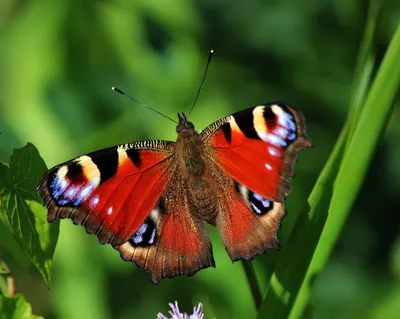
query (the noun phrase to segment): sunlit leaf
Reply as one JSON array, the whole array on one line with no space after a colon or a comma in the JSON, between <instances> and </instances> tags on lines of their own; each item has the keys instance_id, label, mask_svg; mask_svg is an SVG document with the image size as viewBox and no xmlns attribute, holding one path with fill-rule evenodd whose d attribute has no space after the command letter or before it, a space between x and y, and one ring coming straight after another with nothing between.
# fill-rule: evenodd
<instances>
[{"instance_id":1,"label":"sunlit leaf","mask_svg":"<svg viewBox=\"0 0 400 319\"><path fill-rule=\"evenodd\" d=\"M31 304L27 303L23 295L18 294L12 298L5 297L0 295L0 319L33 319L37 318L38 319L43 317L33 316L32 313Z\"/></svg>"},{"instance_id":2,"label":"sunlit leaf","mask_svg":"<svg viewBox=\"0 0 400 319\"><path fill-rule=\"evenodd\" d=\"M41 205L41 201L37 192L36 187L41 177L46 170L46 166L35 147L31 144L27 144L24 148L15 150L11 158L9 167L0 163L0 188L3 188L0 199L1 201L1 208L12 233L26 254L35 265L42 275L48 285L50 282L51 274L50 269L56 242L58 237L59 227L58 223L48 224L46 218L46 209Z\"/></svg>"},{"instance_id":3,"label":"sunlit leaf","mask_svg":"<svg viewBox=\"0 0 400 319\"><path fill-rule=\"evenodd\" d=\"M9 271L1 262L0 264L0 274L5 274L9 273Z\"/></svg>"}]
</instances>

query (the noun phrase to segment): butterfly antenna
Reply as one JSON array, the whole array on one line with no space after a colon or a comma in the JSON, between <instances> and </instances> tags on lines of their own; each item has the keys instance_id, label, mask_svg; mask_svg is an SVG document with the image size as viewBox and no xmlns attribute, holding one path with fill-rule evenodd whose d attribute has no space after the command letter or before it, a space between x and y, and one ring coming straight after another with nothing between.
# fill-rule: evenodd
<instances>
[{"instance_id":1,"label":"butterfly antenna","mask_svg":"<svg viewBox=\"0 0 400 319\"><path fill-rule=\"evenodd\" d=\"M192 106L189 112L187 117L189 117L193 109L196 104L197 101L202 87L208 70L209 65L211 61L212 57L214 53L214 50L210 50L207 63L203 76L194 101Z\"/></svg>"},{"instance_id":2,"label":"butterfly antenna","mask_svg":"<svg viewBox=\"0 0 400 319\"><path fill-rule=\"evenodd\" d=\"M147 105L142 103L136 99L127 94L120 89L116 87L112 87L112 89L120 94L125 96L131 100L142 106L147 108L164 117L177 124L179 124L179 123L166 115Z\"/></svg>"}]
</instances>

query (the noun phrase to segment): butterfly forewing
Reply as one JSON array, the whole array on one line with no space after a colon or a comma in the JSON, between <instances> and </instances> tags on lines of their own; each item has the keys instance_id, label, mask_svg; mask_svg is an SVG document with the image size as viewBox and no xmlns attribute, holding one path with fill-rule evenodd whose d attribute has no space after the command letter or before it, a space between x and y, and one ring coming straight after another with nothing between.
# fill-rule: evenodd
<instances>
[{"instance_id":1,"label":"butterfly forewing","mask_svg":"<svg viewBox=\"0 0 400 319\"><path fill-rule=\"evenodd\" d=\"M129 239L144 221L159 199L170 179L174 168L173 153L174 143L162 141L145 141L113 147L85 155L50 169L41 180L38 189L48 210L48 220L52 221L58 218L70 218L77 224L82 224L89 233L93 233L97 235L101 243L121 244Z\"/></svg>"},{"instance_id":2,"label":"butterfly forewing","mask_svg":"<svg viewBox=\"0 0 400 319\"><path fill-rule=\"evenodd\" d=\"M301 113L285 105L279 104L262 105L239 112L226 117L212 124L202 132L201 137L208 147L207 151L210 158L227 174L242 184L272 201L282 201L289 191L289 183L292 176L292 168L295 161L297 152L301 149L312 145L305 134L304 119Z\"/></svg>"}]
</instances>

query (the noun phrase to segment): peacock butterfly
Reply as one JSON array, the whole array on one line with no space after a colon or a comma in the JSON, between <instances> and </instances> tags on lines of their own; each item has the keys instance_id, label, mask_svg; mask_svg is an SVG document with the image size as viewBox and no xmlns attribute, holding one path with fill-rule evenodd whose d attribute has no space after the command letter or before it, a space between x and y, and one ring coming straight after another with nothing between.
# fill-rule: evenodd
<instances>
[{"instance_id":1,"label":"peacock butterfly","mask_svg":"<svg viewBox=\"0 0 400 319\"><path fill-rule=\"evenodd\" d=\"M110 244L119 251L123 260L132 262L148 271L151 280L155 283L166 277L181 275L192 275L201 269L216 265L213 258L211 243L206 231L206 223L216 226L231 260L249 259L270 249L279 249L276 234L281 220L285 213L284 200L289 192L289 185L297 152L312 145L305 133L304 119L302 113L285 104L271 103L256 106L225 117L211 124L200 133L195 132L193 125L184 113L178 114L179 121L176 129L178 136L176 142L157 140L141 141L117 146L90 153L53 167L41 179L38 190L48 210L48 221L51 222L59 218L70 218L74 223L84 226L87 232L97 236L101 244Z\"/></svg>"}]
</instances>

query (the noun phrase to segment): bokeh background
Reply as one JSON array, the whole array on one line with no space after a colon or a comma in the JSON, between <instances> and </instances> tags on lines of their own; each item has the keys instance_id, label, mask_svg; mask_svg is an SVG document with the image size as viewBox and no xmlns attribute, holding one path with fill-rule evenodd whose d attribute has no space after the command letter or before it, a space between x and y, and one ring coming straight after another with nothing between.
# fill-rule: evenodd
<instances>
[{"instance_id":1,"label":"bokeh background","mask_svg":"<svg viewBox=\"0 0 400 319\"><path fill-rule=\"evenodd\" d=\"M355 62L365 24L368 2L363 0L243 1L209 0L199 1L177 0L132 1L126 0L104 1L0 0L0 161L8 162L12 150L31 142L37 147L49 167L94 150L143 139L176 139L175 124L111 91L112 86L119 87L143 102L172 117L181 111L188 111L193 101L211 48L216 51L198 102L191 118L198 130L226 115L260 103L280 100L292 104L305 114L309 134L316 147L300 154L291 194L287 200L288 213L278 235L284 249L285 240L332 148L347 114ZM30 265L17 244L4 246L0 241L0 257L12 268L17 291L23 293L32 305L35 314L53 318L154 318L159 311L166 313L169 302L177 300L183 310L188 311L200 301L204 304L206 318L252 318L256 312L242 265L230 261L214 229L210 229L217 268L204 270L192 277L166 279L156 286L149 281L145 271L121 260L118 253L109 247L99 245L96 238L68 221L63 221L54 260L53 281L49 290L34 267ZM400 311L400 202L400 111L398 102L376 153L363 188L327 267L314 281L312 318L353 318L357 316L389 317ZM400 5L394 0L384 2L377 24L374 49L378 64L400 20ZM270 252L253 260L260 279L265 277L267 260L279 258L279 252Z\"/></svg>"}]
</instances>

